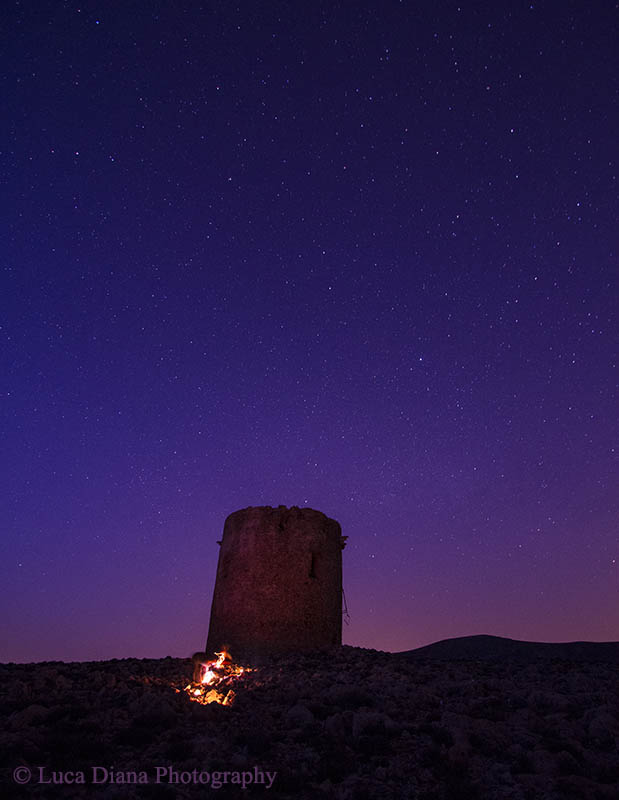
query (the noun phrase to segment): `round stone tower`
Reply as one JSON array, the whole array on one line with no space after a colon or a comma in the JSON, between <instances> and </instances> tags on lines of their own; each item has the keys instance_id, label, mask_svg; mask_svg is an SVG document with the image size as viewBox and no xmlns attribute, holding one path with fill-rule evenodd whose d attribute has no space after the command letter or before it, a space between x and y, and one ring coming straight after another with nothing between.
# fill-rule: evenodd
<instances>
[{"instance_id":1,"label":"round stone tower","mask_svg":"<svg viewBox=\"0 0 619 800\"><path fill-rule=\"evenodd\" d=\"M307 508L262 506L246 508L230 514L225 522L219 557L206 650L209 655L227 645L234 661L256 661L271 654L322 649L341 644L342 624L342 551L347 537L342 537L339 523L318 511Z\"/></svg>"}]
</instances>

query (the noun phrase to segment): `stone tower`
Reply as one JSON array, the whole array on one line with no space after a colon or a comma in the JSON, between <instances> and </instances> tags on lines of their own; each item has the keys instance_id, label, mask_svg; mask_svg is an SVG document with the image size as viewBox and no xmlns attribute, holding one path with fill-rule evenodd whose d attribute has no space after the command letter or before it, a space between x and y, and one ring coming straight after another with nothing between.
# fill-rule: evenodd
<instances>
[{"instance_id":1,"label":"stone tower","mask_svg":"<svg viewBox=\"0 0 619 800\"><path fill-rule=\"evenodd\" d=\"M206 650L210 655L227 645L234 660L249 663L271 654L322 649L341 644L342 624L342 552L345 542L339 523L318 511L307 508L262 506L246 508L230 514L225 522L219 557Z\"/></svg>"}]
</instances>

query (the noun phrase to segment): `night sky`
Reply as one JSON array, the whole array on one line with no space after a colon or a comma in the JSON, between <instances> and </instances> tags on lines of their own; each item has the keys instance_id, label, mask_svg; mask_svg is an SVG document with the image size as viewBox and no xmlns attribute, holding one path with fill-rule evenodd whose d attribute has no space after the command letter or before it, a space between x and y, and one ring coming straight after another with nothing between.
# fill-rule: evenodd
<instances>
[{"instance_id":1,"label":"night sky","mask_svg":"<svg viewBox=\"0 0 619 800\"><path fill-rule=\"evenodd\" d=\"M308 505L338 520L349 539L344 554L344 583L350 616L344 643L387 650L406 650L448 637L483 633L542 641L619 640L619 569L616 359L618 349L616 231L616 10L613 2L213 2L10 2L3 5L1 177L2 489L0 661L185 656L204 646L223 522L230 512L251 505Z\"/></svg>"}]
</instances>

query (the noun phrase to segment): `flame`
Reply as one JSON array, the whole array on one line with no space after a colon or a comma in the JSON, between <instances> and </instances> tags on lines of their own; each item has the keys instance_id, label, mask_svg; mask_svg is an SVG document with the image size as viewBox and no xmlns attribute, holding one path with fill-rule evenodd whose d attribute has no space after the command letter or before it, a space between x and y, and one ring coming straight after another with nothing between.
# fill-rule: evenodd
<instances>
[{"instance_id":1,"label":"flame","mask_svg":"<svg viewBox=\"0 0 619 800\"><path fill-rule=\"evenodd\" d=\"M234 663L228 651L225 648L220 652L214 654L218 657L201 665L203 671L199 683L192 682L183 688L191 700L204 704L216 702L223 705L230 705L234 700L235 692L229 687L230 683L246 673L251 672L251 668L241 666Z\"/></svg>"}]
</instances>

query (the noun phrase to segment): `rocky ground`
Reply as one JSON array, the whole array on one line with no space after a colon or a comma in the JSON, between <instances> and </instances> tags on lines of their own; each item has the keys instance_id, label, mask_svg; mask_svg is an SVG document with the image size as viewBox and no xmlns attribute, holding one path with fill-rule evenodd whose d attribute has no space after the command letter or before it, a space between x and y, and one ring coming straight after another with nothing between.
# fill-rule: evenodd
<instances>
[{"instance_id":1,"label":"rocky ground","mask_svg":"<svg viewBox=\"0 0 619 800\"><path fill-rule=\"evenodd\" d=\"M610 663L582 663L554 660L538 663L427 660L343 646L334 653L281 658L239 679L233 705L198 705L176 689L186 685L191 674L190 660L177 659L0 665L1 760L2 798L184 798L222 794L230 798L254 796L293 798L464 800L503 798L514 800L617 800L619 796L619 665ZM17 767L30 769L30 781L20 786L12 775ZM15 777L23 782L29 775L23 768Z\"/></svg>"}]
</instances>

